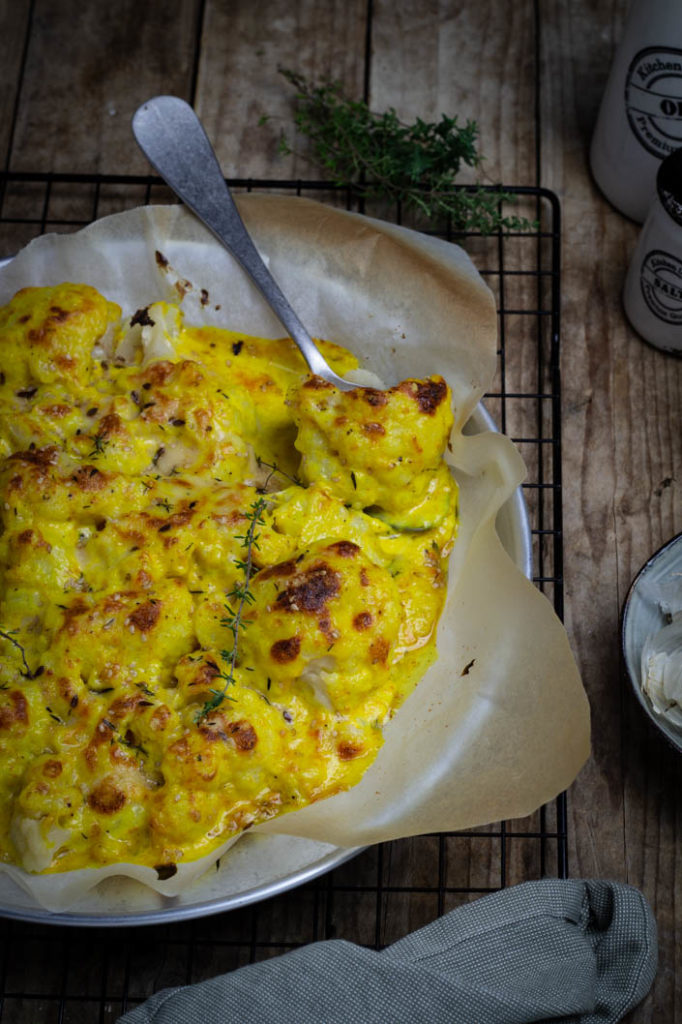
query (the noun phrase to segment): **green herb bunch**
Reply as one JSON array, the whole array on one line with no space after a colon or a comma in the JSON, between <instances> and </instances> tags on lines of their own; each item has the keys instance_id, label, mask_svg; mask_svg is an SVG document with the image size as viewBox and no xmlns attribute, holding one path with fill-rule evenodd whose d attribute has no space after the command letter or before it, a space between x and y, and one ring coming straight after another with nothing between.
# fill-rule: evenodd
<instances>
[{"instance_id":1,"label":"green herb bunch","mask_svg":"<svg viewBox=\"0 0 682 1024\"><path fill-rule=\"evenodd\" d=\"M223 681L222 689L211 688L212 697L204 703L196 718L199 723L227 699L232 700L227 693L228 687L235 684L235 672L238 660L239 634L245 629L247 624L244 619L244 611L254 600L250 585L256 570L253 561L253 552L259 548L257 528L264 524L263 514L267 506L266 498L261 497L255 501L247 512L243 513L249 524L246 534L237 536L245 552L244 558L236 560L236 566L243 576L226 596L225 615L221 620L221 625L226 626L231 635L231 647L222 651L221 655L225 668L214 677Z\"/></svg>"},{"instance_id":2,"label":"green herb bunch","mask_svg":"<svg viewBox=\"0 0 682 1024\"><path fill-rule=\"evenodd\" d=\"M488 233L499 230L528 230L533 226L527 219L502 216L500 204L515 201L509 194L497 189L471 188L455 190L455 180L463 165L478 169L483 161L477 152L478 126L468 119L462 127L456 118L442 114L439 122L427 122L418 117L412 124L401 123L393 107L382 113L373 113L364 101L352 100L345 96L339 83L330 81L314 84L301 74L281 67L280 72L297 90L298 107L294 119L298 131L312 140L314 157L337 185L350 186L363 198L384 199L417 209L431 219L446 216L455 230ZM279 145L281 153L293 152L289 142L282 134Z\"/></svg>"}]
</instances>

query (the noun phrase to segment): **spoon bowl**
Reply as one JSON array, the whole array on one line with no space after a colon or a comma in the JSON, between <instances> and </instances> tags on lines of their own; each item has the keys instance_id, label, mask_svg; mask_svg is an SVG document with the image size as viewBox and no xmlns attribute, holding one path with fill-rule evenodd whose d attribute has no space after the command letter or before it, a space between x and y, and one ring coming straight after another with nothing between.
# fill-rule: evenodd
<instances>
[{"instance_id":1,"label":"spoon bowl","mask_svg":"<svg viewBox=\"0 0 682 1024\"><path fill-rule=\"evenodd\" d=\"M337 375L322 356L313 339L301 322L261 258L242 220L204 128L191 106L181 99L173 96L158 96L147 101L138 108L132 120L132 129L138 144L152 165L176 194L227 249L250 277L303 354L311 373L321 377L344 392L363 386Z\"/></svg>"}]
</instances>

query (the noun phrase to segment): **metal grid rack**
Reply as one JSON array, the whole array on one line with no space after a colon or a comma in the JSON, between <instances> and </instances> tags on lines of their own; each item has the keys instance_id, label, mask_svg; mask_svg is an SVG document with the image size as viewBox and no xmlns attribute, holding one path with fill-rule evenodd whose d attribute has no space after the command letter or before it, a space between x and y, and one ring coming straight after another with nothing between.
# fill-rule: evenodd
<instances>
[{"instance_id":1,"label":"metal grid rack","mask_svg":"<svg viewBox=\"0 0 682 1024\"><path fill-rule=\"evenodd\" d=\"M523 821L503 822L465 832L422 836L371 847L330 873L302 887L241 909L182 923L123 929L69 928L0 919L0 1021L15 1024L78 1024L111 1022L160 988L200 981L252 961L267 958L312 941L336 936L379 949L462 903L511 884L546 876L568 876L566 799L564 794ZM560 617L563 611L559 344L560 260L560 210L557 197L546 189L506 188L517 199L518 211L537 222L531 230L484 237L473 234L455 236L447 224L411 223L415 227L464 244L497 298L500 344L497 377L484 403L502 430L515 440L529 468L524 490L532 531L534 583L549 597ZM173 197L156 177L0 174L0 259L9 256L43 231L72 231L96 218L149 202L173 202ZM400 209L364 209L351 192L323 182L232 180L234 191L274 191L307 196L402 223Z\"/></svg>"}]
</instances>

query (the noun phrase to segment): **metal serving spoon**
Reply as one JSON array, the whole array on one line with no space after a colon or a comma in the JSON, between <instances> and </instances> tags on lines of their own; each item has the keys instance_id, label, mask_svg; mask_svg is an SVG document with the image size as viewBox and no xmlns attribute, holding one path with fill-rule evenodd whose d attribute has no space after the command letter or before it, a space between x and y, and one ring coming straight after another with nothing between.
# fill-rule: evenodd
<instances>
[{"instance_id":1,"label":"metal serving spoon","mask_svg":"<svg viewBox=\"0 0 682 1024\"><path fill-rule=\"evenodd\" d=\"M244 225L222 173L209 139L192 107L180 98L172 96L157 96L140 106L133 117L132 129L139 146L164 180L228 250L251 278L301 351L312 373L320 376L341 390L348 391L360 386L338 376L327 363L265 265Z\"/></svg>"}]
</instances>

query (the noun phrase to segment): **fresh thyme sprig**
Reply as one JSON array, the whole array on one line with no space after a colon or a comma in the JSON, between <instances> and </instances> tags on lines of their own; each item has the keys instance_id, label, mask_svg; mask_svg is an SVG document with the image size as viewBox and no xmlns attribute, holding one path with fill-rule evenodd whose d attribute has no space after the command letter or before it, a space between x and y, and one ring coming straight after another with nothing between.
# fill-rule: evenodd
<instances>
[{"instance_id":1,"label":"fresh thyme sprig","mask_svg":"<svg viewBox=\"0 0 682 1024\"><path fill-rule=\"evenodd\" d=\"M418 118L411 124L401 123L393 107L380 114L371 111L366 103L349 99L338 82L326 81L315 84L299 73L280 67L279 71L297 91L298 107L294 119L298 131L312 141L314 158L331 176L336 185L350 186L363 198L385 199L419 210L432 220L443 215L450 218L454 230L487 233L499 230L531 230L535 225L524 218L503 216L500 207L503 202L514 202L514 197L501 190L476 187L455 190L455 179L463 165L480 169L483 160L477 151L478 125L469 119L461 126L457 118L442 114L438 122L428 122ZM280 152L287 154L293 151L286 135L282 134L279 143Z\"/></svg>"},{"instance_id":2,"label":"fresh thyme sprig","mask_svg":"<svg viewBox=\"0 0 682 1024\"><path fill-rule=\"evenodd\" d=\"M259 469L264 467L270 470L270 472L261 486L263 491L266 489L273 475L278 474L289 480L296 485L301 486L301 481L297 476L289 474L282 470L275 463L269 463L256 454L256 462Z\"/></svg>"},{"instance_id":3,"label":"fresh thyme sprig","mask_svg":"<svg viewBox=\"0 0 682 1024\"><path fill-rule=\"evenodd\" d=\"M204 703L196 718L196 722L201 722L205 717L220 706L225 699L233 699L227 696L228 687L235 684L235 675L238 659L239 635L247 626L243 616L246 608L255 601L250 586L254 573L253 554L259 547L257 528L264 525L263 513L267 505L266 499L260 496L243 515L249 522L249 526L245 534L236 536L246 553L244 559L236 560L235 564L242 574L242 578L226 596L227 600L225 604L226 614L220 623L227 627L232 637L231 649L221 651L221 658L227 667L215 677L224 681L221 689L211 688L212 697Z\"/></svg>"}]
</instances>

